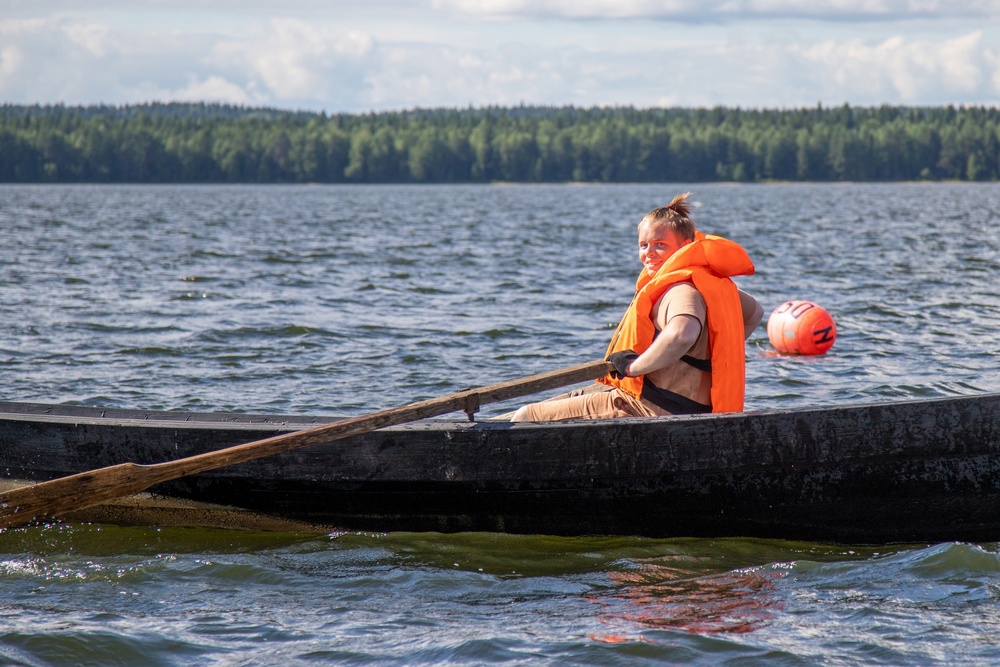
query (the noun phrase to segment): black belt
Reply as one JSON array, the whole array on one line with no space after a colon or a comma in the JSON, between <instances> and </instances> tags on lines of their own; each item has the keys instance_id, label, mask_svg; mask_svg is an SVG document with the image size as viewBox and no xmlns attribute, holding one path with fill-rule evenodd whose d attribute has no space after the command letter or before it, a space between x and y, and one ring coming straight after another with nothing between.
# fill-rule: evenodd
<instances>
[{"instance_id":1,"label":"black belt","mask_svg":"<svg viewBox=\"0 0 1000 667\"><path fill-rule=\"evenodd\" d=\"M712 409L711 405L700 403L674 392L657 387L644 378L641 393L642 398L674 415L711 413Z\"/></svg>"}]
</instances>

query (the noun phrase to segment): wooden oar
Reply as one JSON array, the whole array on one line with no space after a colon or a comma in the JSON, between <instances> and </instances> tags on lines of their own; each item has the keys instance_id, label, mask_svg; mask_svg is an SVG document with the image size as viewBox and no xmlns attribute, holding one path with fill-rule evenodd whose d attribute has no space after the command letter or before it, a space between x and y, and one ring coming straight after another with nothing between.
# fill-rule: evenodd
<instances>
[{"instance_id":1,"label":"wooden oar","mask_svg":"<svg viewBox=\"0 0 1000 667\"><path fill-rule=\"evenodd\" d=\"M0 494L0 529L25 525L141 492L159 483L308 446L367 433L381 428L460 411L472 414L483 404L492 403L598 378L609 372L614 366L602 360L474 389L466 390L441 397L334 422L233 447L157 464L144 465L128 462L19 488Z\"/></svg>"}]
</instances>

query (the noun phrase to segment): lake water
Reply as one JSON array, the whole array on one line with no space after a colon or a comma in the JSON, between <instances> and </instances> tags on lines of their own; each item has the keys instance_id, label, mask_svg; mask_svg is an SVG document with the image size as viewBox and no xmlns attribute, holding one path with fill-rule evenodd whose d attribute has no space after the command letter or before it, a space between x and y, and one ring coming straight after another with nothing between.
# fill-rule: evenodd
<instances>
[{"instance_id":1,"label":"lake water","mask_svg":"<svg viewBox=\"0 0 1000 667\"><path fill-rule=\"evenodd\" d=\"M839 333L832 351L818 358L775 355L762 324L748 342L748 410L999 391L1000 185L990 184L667 185L320 186L0 186L0 318L0 399L141 408L354 415L597 359L630 298L636 275L635 227L642 214L682 191L693 190L699 227L740 241L755 259L757 274L737 280L770 311L789 299L811 299L834 315ZM487 534L271 534L230 531L55 525L0 532L0 665L537 664L923 665L1000 663L1000 545L950 543L879 548L737 539L565 538ZM487 417L511 409L516 403L485 407Z\"/></svg>"}]
</instances>

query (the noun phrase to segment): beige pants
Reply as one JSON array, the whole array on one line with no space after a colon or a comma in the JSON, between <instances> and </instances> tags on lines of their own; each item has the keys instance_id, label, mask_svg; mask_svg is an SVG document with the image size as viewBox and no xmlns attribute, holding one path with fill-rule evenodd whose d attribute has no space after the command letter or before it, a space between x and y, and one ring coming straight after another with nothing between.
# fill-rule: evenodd
<instances>
[{"instance_id":1,"label":"beige pants","mask_svg":"<svg viewBox=\"0 0 1000 667\"><path fill-rule=\"evenodd\" d=\"M580 392L576 395L529 404L521 407L511 417L512 422L529 421L557 421L571 419L597 419L635 417L666 416L672 414L659 407L636 398L616 388L608 387L595 391Z\"/></svg>"}]
</instances>

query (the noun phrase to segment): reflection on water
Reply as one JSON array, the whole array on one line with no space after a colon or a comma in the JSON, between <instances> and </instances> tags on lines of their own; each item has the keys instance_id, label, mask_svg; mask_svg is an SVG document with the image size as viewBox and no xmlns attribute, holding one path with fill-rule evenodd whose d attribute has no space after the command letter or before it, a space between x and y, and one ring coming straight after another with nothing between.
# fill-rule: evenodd
<instances>
[{"instance_id":1,"label":"reflection on water","mask_svg":"<svg viewBox=\"0 0 1000 667\"><path fill-rule=\"evenodd\" d=\"M787 567L777 564L739 569L727 572L711 572L708 568L692 569L683 556L636 561L633 569L608 573L617 590L612 596L597 598L595 602L607 608L604 621L612 625L624 622L645 628L674 630L699 634L730 633L747 633L763 627L782 606L781 597L773 595L776 581L787 575ZM594 635L600 641L631 641L630 637L611 635Z\"/></svg>"}]
</instances>

